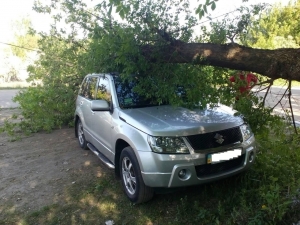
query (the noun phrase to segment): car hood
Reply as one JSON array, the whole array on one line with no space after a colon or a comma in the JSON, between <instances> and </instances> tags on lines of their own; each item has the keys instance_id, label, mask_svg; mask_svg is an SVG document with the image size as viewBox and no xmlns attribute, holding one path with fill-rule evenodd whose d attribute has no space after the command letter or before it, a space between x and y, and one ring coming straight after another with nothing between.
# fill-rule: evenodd
<instances>
[{"instance_id":1,"label":"car hood","mask_svg":"<svg viewBox=\"0 0 300 225\"><path fill-rule=\"evenodd\" d=\"M180 107L176 107L168 105L164 105L162 106L149 107L143 108L130 109L120 110L119 115L120 119L146 133L155 136L185 136L203 133L207 133L234 127L241 125L243 121L240 117L234 116L235 111L228 107L223 105L208 109L203 110L197 109L192 110Z\"/></svg>"}]
</instances>

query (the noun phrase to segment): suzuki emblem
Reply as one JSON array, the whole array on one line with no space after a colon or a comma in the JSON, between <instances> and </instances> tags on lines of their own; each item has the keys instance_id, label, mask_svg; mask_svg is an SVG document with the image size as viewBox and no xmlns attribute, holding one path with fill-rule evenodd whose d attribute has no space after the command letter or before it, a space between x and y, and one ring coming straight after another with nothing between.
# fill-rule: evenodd
<instances>
[{"instance_id":1,"label":"suzuki emblem","mask_svg":"<svg viewBox=\"0 0 300 225\"><path fill-rule=\"evenodd\" d=\"M223 136L217 133L214 137L215 138L217 143L221 144L225 141L224 140Z\"/></svg>"}]
</instances>

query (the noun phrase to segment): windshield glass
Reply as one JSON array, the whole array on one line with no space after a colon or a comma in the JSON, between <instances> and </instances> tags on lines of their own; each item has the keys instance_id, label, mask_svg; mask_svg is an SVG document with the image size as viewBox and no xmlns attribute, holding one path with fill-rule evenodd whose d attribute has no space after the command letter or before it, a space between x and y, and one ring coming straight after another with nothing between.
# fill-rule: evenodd
<instances>
[{"instance_id":1,"label":"windshield glass","mask_svg":"<svg viewBox=\"0 0 300 225\"><path fill-rule=\"evenodd\" d=\"M153 99L148 99L143 96L140 96L138 93L134 92L134 88L137 84L137 82L135 81L129 81L125 80L125 81L120 78L116 76L114 76L114 82L117 95L118 99L119 105L122 108L138 108L154 106L160 105L158 102Z\"/></svg>"}]
</instances>

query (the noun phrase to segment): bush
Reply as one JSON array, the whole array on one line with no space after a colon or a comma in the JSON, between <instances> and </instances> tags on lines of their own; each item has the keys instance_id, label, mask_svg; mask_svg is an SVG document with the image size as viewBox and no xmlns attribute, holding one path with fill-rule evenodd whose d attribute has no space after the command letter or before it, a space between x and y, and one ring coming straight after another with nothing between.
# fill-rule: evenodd
<instances>
[{"instance_id":1,"label":"bush","mask_svg":"<svg viewBox=\"0 0 300 225\"><path fill-rule=\"evenodd\" d=\"M44 131L49 132L54 129L58 128L65 125L69 125L72 126L73 124L75 105L75 95L74 91L69 88L67 88L62 85L55 88L44 86L30 87L27 89L20 91L13 100L19 102L21 109L21 114L20 118L22 118L20 122L13 122L9 120L6 120L3 127L1 128L0 132L7 132L11 136L16 136L16 131L26 134L34 133L40 131Z\"/></svg>"}]
</instances>

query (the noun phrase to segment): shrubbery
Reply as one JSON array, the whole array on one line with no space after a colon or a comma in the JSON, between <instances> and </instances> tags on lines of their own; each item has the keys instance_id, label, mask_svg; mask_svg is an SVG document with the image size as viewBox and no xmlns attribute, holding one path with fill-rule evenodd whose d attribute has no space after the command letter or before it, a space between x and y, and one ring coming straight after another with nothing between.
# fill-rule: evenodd
<instances>
[{"instance_id":1,"label":"shrubbery","mask_svg":"<svg viewBox=\"0 0 300 225\"><path fill-rule=\"evenodd\" d=\"M75 101L79 85L86 74L96 72L107 72L118 71L123 78L131 80L132 74L136 74L141 83L135 90L148 97L155 97L162 102L167 101L175 105L184 105L191 108L196 104L202 108L209 104L214 105L219 102L236 107L250 125L255 133L259 146L256 163L250 171L242 175L222 181L223 186L212 184L202 193L198 193L195 201L192 196L186 198L176 199L177 209L175 216L178 222L184 222L207 224L274 224L287 220L296 218L300 209L300 204L293 199L299 199L300 177L300 139L282 119L272 115L272 111L261 104L259 99L251 95L234 103L235 95L227 85L229 76L232 71L208 66L201 66L190 64L169 64L160 62L161 55L157 55L157 61L151 62L147 61L139 50L138 46L147 44L155 46L158 50L163 47L166 42L143 22L141 15L145 15L152 10L159 13L153 15L152 21L154 25L173 27L173 38L188 41L192 40L192 32L190 28L196 23L195 18L188 16L186 20L187 27L185 32L176 31L180 28L179 11L170 22L169 16L161 9L162 5L148 5L135 11L132 15L127 18L135 27L114 22L106 13L104 5L99 8L98 14L104 16L100 27L98 18L85 12L79 3L73 5L67 1L62 7L67 16L70 27L81 26L87 34L83 39L78 39L76 29L69 35L62 31L58 31L54 25L49 35L42 34L39 43L39 48L43 53L33 66L29 66L30 81L40 79L44 85L39 85L23 90L14 99L20 103L22 116L21 122L15 123L6 121L0 131L6 132L11 135L16 135L15 131L21 131L27 134L43 130L48 132L62 126L72 126ZM183 86L187 92L184 101L173 93L176 86ZM36 7L41 12L47 12L48 8ZM185 222L184 218L190 218ZM184 9L188 10L187 4Z\"/></svg>"}]
</instances>

